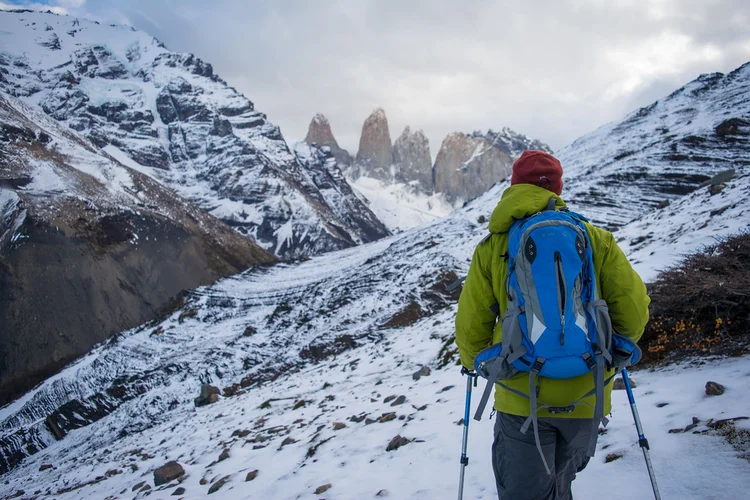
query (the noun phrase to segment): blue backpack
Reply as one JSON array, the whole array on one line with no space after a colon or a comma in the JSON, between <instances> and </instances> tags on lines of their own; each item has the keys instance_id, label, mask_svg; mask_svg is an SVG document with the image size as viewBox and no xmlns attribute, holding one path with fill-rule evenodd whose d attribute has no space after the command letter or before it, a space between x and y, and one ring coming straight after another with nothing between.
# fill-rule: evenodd
<instances>
[{"instance_id":1,"label":"blue backpack","mask_svg":"<svg viewBox=\"0 0 750 500\"><path fill-rule=\"evenodd\" d=\"M605 380L605 368L610 367L623 367L636 362L640 357L640 350L630 339L613 332L606 301L598 299L592 249L583 216L572 212L555 210L555 198L551 198L546 210L513 223L509 231L508 248L508 270L505 288L509 304L502 322L502 342L484 349L475 357L475 371L488 381L474 418L480 419L495 383L529 400L530 415L521 430L524 434L533 423L537 447L541 453L537 424L537 412L542 407L554 414L570 413L586 398L595 394L594 425L598 431L599 422L608 423L603 413L604 387L611 379ZM580 376L592 372L594 379L594 389L587 394L573 395L570 405L563 407L552 407L537 400L537 383L539 377L566 379ZM521 373L529 373L529 394L524 394L501 383ZM597 435L595 430L589 445L589 456L594 455Z\"/></svg>"}]
</instances>

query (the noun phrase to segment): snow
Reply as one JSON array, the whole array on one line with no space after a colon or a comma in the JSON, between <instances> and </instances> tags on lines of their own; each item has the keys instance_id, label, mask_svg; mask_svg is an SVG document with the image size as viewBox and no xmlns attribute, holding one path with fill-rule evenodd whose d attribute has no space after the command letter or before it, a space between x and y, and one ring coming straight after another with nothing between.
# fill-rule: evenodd
<instances>
[{"instance_id":1,"label":"snow","mask_svg":"<svg viewBox=\"0 0 750 500\"><path fill-rule=\"evenodd\" d=\"M349 179L350 184L354 190L362 195L369 203L369 207L391 232L396 232L410 229L446 216L452 212L454 207L439 194L428 195L417 192L411 186L399 183L384 183L376 179L364 176L354 180Z\"/></svg>"}]
</instances>

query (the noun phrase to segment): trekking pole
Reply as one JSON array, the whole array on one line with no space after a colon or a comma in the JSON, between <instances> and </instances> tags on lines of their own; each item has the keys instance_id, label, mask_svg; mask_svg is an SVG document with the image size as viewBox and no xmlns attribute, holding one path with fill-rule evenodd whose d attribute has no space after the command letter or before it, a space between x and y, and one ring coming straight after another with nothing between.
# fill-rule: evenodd
<instances>
[{"instance_id":1,"label":"trekking pole","mask_svg":"<svg viewBox=\"0 0 750 500\"><path fill-rule=\"evenodd\" d=\"M461 375L468 375L466 390L466 399L465 412L463 421L464 427L463 434L462 451L460 461L461 464L458 500L462 500L463 496L463 490L465 469L468 464L469 460L466 454L467 448L469 422L470 420L470 411L472 387L477 385L477 373L462 366Z\"/></svg>"},{"instance_id":2,"label":"trekking pole","mask_svg":"<svg viewBox=\"0 0 750 500\"><path fill-rule=\"evenodd\" d=\"M649 446L648 441L645 437L634 398L630 381L627 370L623 367L622 371L622 375L627 393L639 438L639 444L643 452L654 494L656 500L661 500L660 492L659 492L654 471L649 452Z\"/></svg>"}]
</instances>

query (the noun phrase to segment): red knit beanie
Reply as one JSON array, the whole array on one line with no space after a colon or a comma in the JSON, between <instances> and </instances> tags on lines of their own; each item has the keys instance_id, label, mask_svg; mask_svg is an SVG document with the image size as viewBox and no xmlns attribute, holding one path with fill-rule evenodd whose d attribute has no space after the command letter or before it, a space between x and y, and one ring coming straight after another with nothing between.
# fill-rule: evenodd
<instances>
[{"instance_id":1,"label":"red knit beanie","mask_svg":"<svg viewBox=\"0 0 750 500\"><path fill-rule=\"evenodd\" d=\"M544 188L558 195L562 192L563 184L562 175L563 171L560 162L554 157L546 152L534 150L526 150L521 155L514 163L512 169L511 185L520 184L533 184Z\"/></svg>"}]
</instances>

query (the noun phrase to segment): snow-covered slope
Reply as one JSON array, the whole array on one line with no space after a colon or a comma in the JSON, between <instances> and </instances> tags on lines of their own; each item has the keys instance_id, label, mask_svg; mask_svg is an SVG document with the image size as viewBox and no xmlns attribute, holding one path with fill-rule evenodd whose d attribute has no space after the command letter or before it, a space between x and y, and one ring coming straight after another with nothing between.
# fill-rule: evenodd
<instances>
[{"instance_id":1,"label":"snow-covered slope","mask_svg":"<svg viewBox=\"0 0 750 500\"><path fill-rule=\"evenodd\" d=\"M384 183L376 179L363 176L354 181L350 181L353 189L366 199L370 208L391 232L397 232L413 228L423 224L429 223L439 218L447 216L455 208L440 194L427 195L410 184L398 183Z\"/></svg>"},{"instance_id":2,"label":"snow-covered slope","mask_svg":"<svg viewBox=\"0 0 750 500\"><path fill-rule=\"evenodd\" d=\"M340 209L330 204L315 181L324 173L304 168L287 146L279 130L242 95L214 74L211 66L192 55L171 52L150 36L123 26L109 26L70 17L30 12L0 12L0 89L37 106L129 164L166 185L281 257L293 258L351 246L387 235L386 229L355 196L347 200L348 211L342 219ZM358 218L366 227L349 225L352 217ZM343 178L336 180L337 185L346 184Z\"/></svg>"},{"instance_id":3,"label":"snow-covered slope","mask_svg":"<svg viewBox=\"0 0 750 500\"><path fill-rule=\"evenodd\" d=\"M192 294L184 307L163 321L124 333L1 411L4 460L26 453L30 444L40 450L3 477L7 496L20 490L65 498L99 498L124 492L139 499L149 492L166 497L181 487L185 498L200 498L226 477L219 492L226 498L317 498L316 489L331 483L325 497L343 499L377 495L398 498L450 498L456 494L465 380L460 377L450 351L455 304L443 287L456 276L449 271L465 272L473 246L483 234L475 219L492 208L501 191L499 186L477 202L439 222L365 246L313 258L307 262L248 272ZM745 461L705 422L750 414L750 398L743 380L750 372L749 358L702 366L680 366L652 373L635 372L638 400L664 498L737 498L749 485ZM586 498L601 491L600 482L620 485L609 493L615 498L647 498L650 488L624 393L615 392L613 419L589 467L574 484L576 495ZM471 424L466 494L473 498L495 498L489 451L492 421ZM223 387L225 397L215 404L195 409L192 401L202 381ZM182 482L155 486L153 471L173 459L186 470ZM705 398L702 387L708 379L727 385L723 397ZM708 435L667 432L691 424L695 415L701 422L695 429ZM409 442L395 450L385 451L397 435ZM431 373L414 380L423 365L431 368ZM615 462L604 463L610 452L623 456ZM56 442L50 430L66 436Z\"/></svg>"},{"instance_id":4,"label":"snow-covered slope","mask_svg":"<svg viewBox=\"0 0 750 500\"><path fill-rule=\"evenodd\" d=\"M19 395L112 334L152 319L158 310L182 290L213 283L216 279L243 271L253 265L274 262L274 257L212 216L185 201L149 177L117 163L85 139L32 106L0 92L0 298L0 405Z\"/></svg>"},{"instance_id":5,"label":"snow-covered slope","mask_svg":"<svg viewBox=\"0 0 750 500\"><path fill-rule=\"evenodd\" d=\"M620 227L656 208L662 202L674 200L693 191L703 182L719 172L733 168L742 174L750 164L750 62L726 75L718 73L703 75L663 99L632 113L623 120L609 124L577 140L557 153L565 169L565 194L568 201L596 222L611 228Z\"/></svg>"},{"instance_id":6,"label":"snow-covered slope","mask_svg":"<svg viewBox=\"0 0 750 500\"><path fill-rule=\"evenodd\" d=\"M456 495L465 381L457 372L452 340L455 299L445 286L467 270L471 252L487 228L477 220L488 216L506 185L497 185L484 196L440 221L364 246L316 257L306 262L253 270L192 293L183 307L165 319L119 335L0 412L3 468L15 467L3 477L8 496L20 490L66 498L98 498L115 494L169 496L180 487L185 498L199 498L215 487L227 498L319 498L314 491L331 483L326 498L350 498L379 495L397 498L449 498ZM706 421L749 415L750 403L744 378L750 371L750 359L741 359L702 366L683 366L653 373L635 372L638 398L664 498L734 498L750 486L745 462ZM596 458L575 483L575 494L584 498L601 491L601 482L621 485L610 493L615 498L647 498L650 489L624 394L615 392L613 422L601 438ZM492 421L471 424L467 494L472 498L494 498L495 492L489 457ZM186 470L182 482L156 486L153 471L173 459ZM193 400L202 382L223 388L224 398L212 405L195 409ZM727 385L726 396L708 399L701 392L708 378ZM700 433L669 434L667 430L691 424L695 415ZM386 449L399 436L409 442L392 451ZM615 462L604 463L610 452L623 456ZM423 365L432 372L414 380ZM728 478L716 484L718 473ZM713 458L706 464L707 449Z\"/></svg>"}]
</instances>

